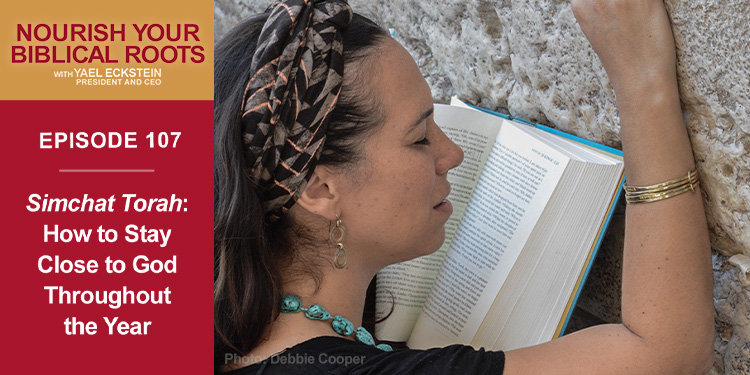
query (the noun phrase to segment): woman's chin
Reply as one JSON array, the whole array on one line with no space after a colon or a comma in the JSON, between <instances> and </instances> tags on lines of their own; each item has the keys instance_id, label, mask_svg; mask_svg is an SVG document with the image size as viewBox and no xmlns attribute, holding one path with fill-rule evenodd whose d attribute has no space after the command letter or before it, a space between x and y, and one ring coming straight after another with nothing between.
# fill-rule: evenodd
<instances>
[{"instance_id":1,"label":"woman's chin","mask_svg":"<svg viewBox=\"0 0 750 375\"><path fill-rule=\"evenodd\" d=\"M423 243L424 246L420 246L419 248L415 248L413 252L407 255L408 257L396 263L410 260L435 253L443 244L445 240L445 227L443 226L440 231L436 233Z\"/></svg>"},{"instance_id":2,"label":"woman's chin","mask_svg":"<svg viewBox=\"0 0 750 375\"><path fill-rule=\"evenodd\" d=\"M435 240L435 245L430 247L428 252L422 255L426 255L434 253L441 248L445 241L445 225L443 225L440 230Z\"/></svg>"}]
</instances>

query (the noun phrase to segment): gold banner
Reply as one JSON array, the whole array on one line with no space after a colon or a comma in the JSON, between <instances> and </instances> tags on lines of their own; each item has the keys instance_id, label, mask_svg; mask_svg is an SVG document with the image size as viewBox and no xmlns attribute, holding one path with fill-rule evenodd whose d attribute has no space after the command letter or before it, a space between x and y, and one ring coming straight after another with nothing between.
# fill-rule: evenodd
<instances>
[{"instance_id":1,"label":"gold banner","mask_svg":"<svg viewBox=\"0 0 750 375\"><path fill-rule=\"evenodd\" d=\"M0 82L2 86L0 100L213 100L213 2L202 0L129 0L117 4L109 1L91 0L78 0L74 5L61 1L42 0L32 2L4 1L0 7Z\"/></svg>"}]
</instances>

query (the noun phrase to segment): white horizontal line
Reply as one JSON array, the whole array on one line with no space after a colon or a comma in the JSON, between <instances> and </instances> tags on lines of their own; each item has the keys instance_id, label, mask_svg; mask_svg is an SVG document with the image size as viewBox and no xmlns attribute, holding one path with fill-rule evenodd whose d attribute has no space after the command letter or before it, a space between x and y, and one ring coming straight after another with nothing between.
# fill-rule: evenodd
<instances>
[{"instance_id":1,"label":"white horizontal line","mask_svg":"<svg viewBox=\"0 0 750 375\"><path fill-rule=\"evenodd\" d=\"M123 172L128 173L151 172L155 172L155 169L59 169L59 173L112 173L112 172L116 173Z\"/></svg>"}]
</instances>

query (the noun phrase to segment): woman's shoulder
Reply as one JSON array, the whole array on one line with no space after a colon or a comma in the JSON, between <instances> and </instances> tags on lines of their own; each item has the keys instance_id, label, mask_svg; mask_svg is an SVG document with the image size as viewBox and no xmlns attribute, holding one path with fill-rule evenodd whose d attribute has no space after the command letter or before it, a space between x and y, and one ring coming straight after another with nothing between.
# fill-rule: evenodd
<instances>
[{"instance_id":1,"label":"woman's shoulder","mask_svg":"<svg viewBox=\"0 0 750 375\"><path fill-rule=\"evenodd\" d=\"M259 362L225 374L237 375L262 374L268 375L279 374L352 374L356 373L385 374L398 373L421 374L502 374L505 356L503 352L486 351L482 349L476 350L469 346L459 345L424 350L398 349L391 352L384 352L374 347L343 338L326 336L311 339L296 345Z\"/></svg>"}]
</instances>

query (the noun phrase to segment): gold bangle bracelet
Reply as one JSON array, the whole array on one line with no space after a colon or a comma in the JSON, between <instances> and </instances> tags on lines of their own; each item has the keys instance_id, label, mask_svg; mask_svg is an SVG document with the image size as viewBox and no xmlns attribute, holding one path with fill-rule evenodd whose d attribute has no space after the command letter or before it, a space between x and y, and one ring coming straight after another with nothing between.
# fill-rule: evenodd
<instances>
[{"instance_id":1,"label":"gold bangle bracelet","mask_svg":"<svg viewBox=\"0 0 750 375\"><path fill-rule=\"evenodd\" d=\"M627 203L645 203L658 201L679 195L688 191L695 191L695 187L699 186L700 182L698 178L697 169L692 171L688 172L687 176L670 180L662 183L646 186L625 186L625 195Z\"/></svg>"},{"instance_id":2,"label":"gold bangle bracelet","mask_svg":"<svg viewBox=\"0 0 750 375\"><path fill-rule=\"evenodd\" d=\"M660 193L682 188L686 186L693 190L695 185L698 184L698 179L696 178L685 181L669 185L662 188L656 189L632 190L626 190L626 194L632 197L647 195L656 193Z\"/></svg>"},{"instance_id":3,"label":"gold bangle bracelet","mask_svg":"<svg viewBox=\"0 0 750 375\"><path fill-rule=\"evenodd\" d=\"M639 187L633 186L625 186L625 190L628 192L650 192L664 190L668 189L685 184L694 183L698 180L697 170L688 172L687 177L682 177L667 181L662 183L646 186Z\"/></svg>"},{"instance_id":4,"label":"gold bangle bracelet","mask_svg":"<svg viewBox=\"0 0 750 375\"><path fill-rule=\"evenodd\" d=\"M642 187L636 187L626 186L625 188L627 192L634 193L648 193L669 190L681 186L686 185L695 184L698 180L697 174L691 174L689 178L682 178L655 185L648 186Z\"/></svg>"},{"instance_id":5,"label":"gold bangle bracelet","mask_svg":"<svg viewBox=\"0 0 750 375\"><path fill-rule=\"evenodd\" d=\"M628 203L644 203L653 202L672 197L676 196L689 191L694 191L694 187L698 187L699 181L691 186L685 186L679 189L658 193L654 193L638 197L628 197L626 194L626 199Z\"/></svg>"}]
</instances>

